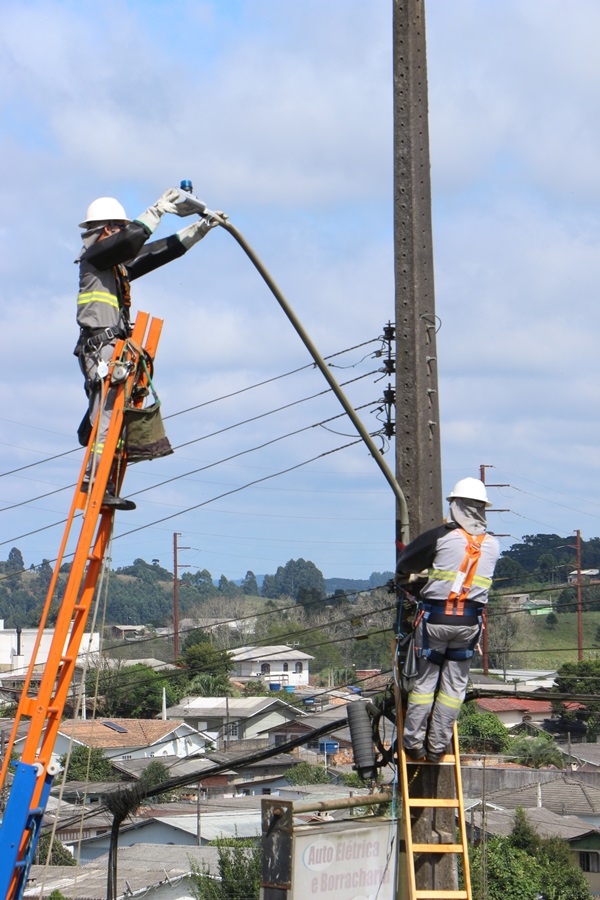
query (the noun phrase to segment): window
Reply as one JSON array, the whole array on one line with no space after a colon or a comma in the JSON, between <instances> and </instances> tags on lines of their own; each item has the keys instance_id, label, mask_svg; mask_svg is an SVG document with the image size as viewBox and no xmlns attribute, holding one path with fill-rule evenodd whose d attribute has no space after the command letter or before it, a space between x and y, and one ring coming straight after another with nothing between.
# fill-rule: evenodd
<instances>
[{"instance_id":1,"label":"window","mask_svg":"<svg viewBox=\"0 0 600 900\"><path fill-rule=\"evenodd\" d=\"M296 662L295 665L295 673L298 674L302 674L303 672L303 663L301 662Z\"/></svg>"},{"instance_id":2,"label":"window","mask_svg":"<svg viewBox=\"0 0 600 900\"><path fill-rule=\"evenodd\" d=\"M282 668L283 672L288 672L289 668L289 666L287 662L283 662L283 664Z\"/></svg>"},{"instance_id":3,"label":"window","mask_svg":"<svg viewBox=\"0 0 600 900\"><path fill-rule=\"evenodd\" d=\"M224 733L229 737L238 738L238 722L232 722L224 728Z\"/></svg>"},{"instance_id":4,"label":"window","mask_svg":"<svg viewBox=\"0 0 600 900\"><path fill-rule=\"evenodd\" d=\"M581 851L579 854L579 864L581 869L585 872L591 872L596 873L600 872L600 853L593 851Z\"/></svg>"},{"instance_id":5,"label":"window","mask_svg":"<svg viewBox=\"0 0 600 900\"><path fill-rule=\"evenodd\" d=\"M261 674L264 675L270 675L271 669L270 664L268 663L262 663L261 666Z\"/></svg>"}]
</instances>

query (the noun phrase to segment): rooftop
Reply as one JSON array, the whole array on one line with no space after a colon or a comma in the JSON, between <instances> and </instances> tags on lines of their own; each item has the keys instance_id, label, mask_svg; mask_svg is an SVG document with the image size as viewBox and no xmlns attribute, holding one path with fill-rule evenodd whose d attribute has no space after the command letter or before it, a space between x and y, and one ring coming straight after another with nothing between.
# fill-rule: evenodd
<instances>
[{"instance_id":1,"label":"rooftop","mask_svg":"<svg viewBox=\"0 0 600 900\"><path fill-rule=\"evenodd\" d=\"M267 645L263 646L249 646L241 647L231 652L233 662L250 661L248 660L257 661L265 659L300 660L309 660L314 659L314 657L302 651L290 647L286 645Z\"/></svg>"}]
</instances>

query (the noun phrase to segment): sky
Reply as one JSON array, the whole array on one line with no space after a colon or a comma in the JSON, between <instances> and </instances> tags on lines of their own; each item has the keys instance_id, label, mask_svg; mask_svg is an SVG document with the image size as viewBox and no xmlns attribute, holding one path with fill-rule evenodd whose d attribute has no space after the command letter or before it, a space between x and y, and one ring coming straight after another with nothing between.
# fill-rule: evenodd
<instances>
[{"instance_id":1,"label":"sky","mask_svg":"<svg viewBox=\"0 0 600 900\"><path fill-rule=\"evenodd\" d=\"M87 404L74 350L79 228L89 202L99 196L117 196L133 218L185 177L211 209L224 210L263 261L371 432L381 428L381 399L390 379L383 373L383 328L394 316L393 234L392 0L181 0L176 4L151 0L92 3L3 0L0 4L0 326L3 340L0 384L0 560L16 545L28 566L56 557L82 459L75 432ZM600 84L600 8L594 0L572 0L567 20L560 0L426 0L433 225L443 484L445 494L464 475L478 476L483 464L494 507L488 517L504 551L526 534L600 534L597 287L600 274L600 121L596 113ZM174 533L178 533L179 565L234 579L273 572L290 559L311 559L326 577L362 578L394 568L395 504L392 492L285 316L239 245L223 229L214 229L183 258L133 284L133 308L164 319L154 377L174 455L129 467L123 491L138 503L135 512L117 513L112 567L155 559L172 571ZM192 221L165 215L155 237L169 235ZM393 470L393 445L376 438Z\"/></svg>"}]
</instances>

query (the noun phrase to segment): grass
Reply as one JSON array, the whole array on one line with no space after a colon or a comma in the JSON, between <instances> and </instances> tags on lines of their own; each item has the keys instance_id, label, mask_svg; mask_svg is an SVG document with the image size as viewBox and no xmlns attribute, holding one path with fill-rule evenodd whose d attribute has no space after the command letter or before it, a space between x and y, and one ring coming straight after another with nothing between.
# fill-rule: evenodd
<instances>
[{"instance_id":1,"label":"grass","mask_svg":"<svg viewBox=\"0 0 600 900\"><path fill-rule=\"evenodd\" d=\"M526 613L518 613L519 627L509 659L512 668L556 669L566 662L576 662L578 657L577 645L577 614L569 612L565 614L557 614L557 624L551 627L546 624L547 616L530 616ZM596 635L600 622L600 611L584 611L582 621L582 642L584 658L598 658L600 654L600 642L596 641Z\"/></svg>"}]
</instances>

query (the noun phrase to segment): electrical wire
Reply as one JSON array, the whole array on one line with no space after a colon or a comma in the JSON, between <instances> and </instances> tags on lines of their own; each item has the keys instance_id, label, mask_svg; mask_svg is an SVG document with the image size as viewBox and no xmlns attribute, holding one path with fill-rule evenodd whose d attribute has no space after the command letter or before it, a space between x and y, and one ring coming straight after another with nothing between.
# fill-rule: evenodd
<instances>
[{"instance_id":1,"label":"electrical wire","mask_svg":"<svg viewBox=\"0 0 600 900\"><path fill-rule=\"evenodd\" d=\"M302 371L315 368L315 363L309 363L293 370L220 396L191 407L164 416L164 421L196 410L223 400L229 399L238 395L287 377ZM0 478L5 477L48 462L82 451L83 449L79 446L49 457L47 456L33 463L0 473ZM384 338L380 336L368 340L325 357L326 360L332 359L372 343L380 342ZM371 354L367 354L363 359L368 358Z\"/></svg>"}]
</instances>

